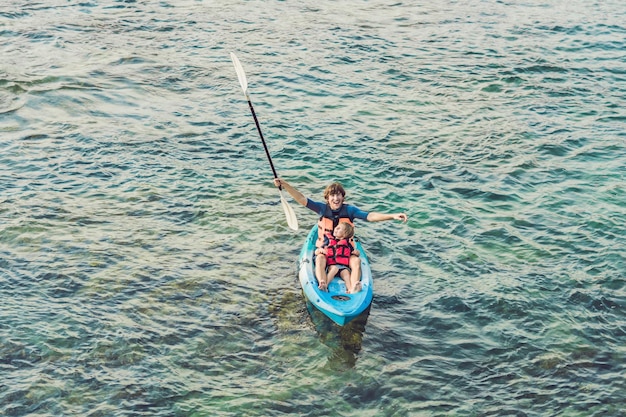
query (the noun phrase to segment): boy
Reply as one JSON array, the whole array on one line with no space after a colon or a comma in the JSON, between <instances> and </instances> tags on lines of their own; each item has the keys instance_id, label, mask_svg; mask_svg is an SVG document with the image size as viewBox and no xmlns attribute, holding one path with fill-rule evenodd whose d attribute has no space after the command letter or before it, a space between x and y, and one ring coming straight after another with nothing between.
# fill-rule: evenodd
<instances>
[{"instance_id":1,"label":"boy","mask_svg":"<svg viewBox=\"0 0 626 417\"><path fill-rule=\"evenodd\" d=\"M319 248L315 252L317 256L326 256L326 265L328 265L326 280L318 277L319 287L322 290L326 290L328 285L338 273L346 284L346 293L357 292L361 291L361 284L359 280L353 287L350 286L351 282L350 256L359 256L359 251L354 248L353 238L354 234L354 227L349 223L345 222L341 222L334 228L334 234L326 233L323 247Z\"/></svg>"}]
</instances>

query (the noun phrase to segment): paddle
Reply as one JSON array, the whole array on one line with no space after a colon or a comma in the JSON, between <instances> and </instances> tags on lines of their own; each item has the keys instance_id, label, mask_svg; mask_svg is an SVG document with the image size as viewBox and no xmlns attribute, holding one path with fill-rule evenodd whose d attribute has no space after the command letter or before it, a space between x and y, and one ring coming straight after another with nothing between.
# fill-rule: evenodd
<instances>
[{"instance_id":1,"label":"paddle","mask_svg":"<svg viewBox=\"0 0 626 417\"><path fill-rule=\"evenodd\" d=\"M248 85L246 76L243 68L240 62L234 53L231 52L230 55L239 80L253 117L260 137L262 142L274 176L274 178L278 178L277 174L275 169L268 149L252 104L249 96L247 90ZM298 221L292 208L285 199L282 187L279 187L281 202L282 207L286 216L287 222L289 227L294 230L298 230Z\"/></svg>"}]
</instances>

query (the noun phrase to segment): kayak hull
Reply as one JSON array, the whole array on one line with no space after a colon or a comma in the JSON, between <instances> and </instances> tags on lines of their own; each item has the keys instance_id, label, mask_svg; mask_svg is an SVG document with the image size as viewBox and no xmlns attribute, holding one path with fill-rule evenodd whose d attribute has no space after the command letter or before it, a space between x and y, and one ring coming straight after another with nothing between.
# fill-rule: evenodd
<instances>
[{"instance_id":1,"label":"kayak hull","mask_svg":"<svg viewBox=\"0 0 626 417\"><path fill-rule=\"evenodd\" d=\"M338 325L343 326L364 312L371 304L373 297L373 283L369 261L360 242L356 241L356 249L360 251L361 265L361 278L362 290L355 294L347 294L345 282L338 275L328 285L328 292L318 290L318 282L315 276L313 256L317 239L317 225L314 225L307 237L301 250L298 263L298 272L299 280L305 296L309 302Z\"/></svg>"}]
</instances>

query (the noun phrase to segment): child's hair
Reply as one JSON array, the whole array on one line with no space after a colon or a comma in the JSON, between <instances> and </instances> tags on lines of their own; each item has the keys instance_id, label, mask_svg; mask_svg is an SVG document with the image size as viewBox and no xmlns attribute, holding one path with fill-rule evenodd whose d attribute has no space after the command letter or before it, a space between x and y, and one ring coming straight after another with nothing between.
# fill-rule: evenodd
<instances>
[{"instance_id":1,"label":"child's hair","mask_svg":"<svg viewBox=\"0 0 626 417\"><path fill-rule=\"evenodd\" d=\"M327 186L324 191L324 198L327 202L329 197L332 194L336 194L338 193L345 197L345 191L342 185L338 182L333 182L333 183Z\"/></svg>"},{"instance_id":2,"label":"child's hair","mask_svg":"<svg viewBox=\"0 0 626 417\"><path fill-rule=\"evenodd\" d=\"M344 225L344 226L346 233L346 238L352 238L354 235L354 228L350 223L346 222L341 222L340 224Z\"/></svg>"}]
</instances>

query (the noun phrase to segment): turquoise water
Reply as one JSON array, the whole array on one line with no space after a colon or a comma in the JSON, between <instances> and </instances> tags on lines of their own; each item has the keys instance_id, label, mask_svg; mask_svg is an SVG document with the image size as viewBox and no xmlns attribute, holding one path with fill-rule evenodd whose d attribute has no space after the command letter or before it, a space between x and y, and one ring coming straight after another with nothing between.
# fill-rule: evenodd
<instances>
[{"instance_id":1,"label":"turquoise water","mask_svg":"<svg viewBox=\"0 0 626 417\"><path fill-rule=\"evenodd\" d=\"M328 416L626 416L626 185L626 24L626 8L617 0L388 2L382 0L329 2L293 1L6 1L0 7L0 298L0 414L8 416ZM228 54L235 51L247 72L250 92L278 173L306 194L319 199L326 183L337 178L348 188L348 201L367 210L408 213L409 223L360 223L357 230L372 263L375 296L370 313L342 330L306 307L296 277L296 257L315 216L291 200L302 229L288 230L268 164Z\"/></svg>"}]
</instances>

